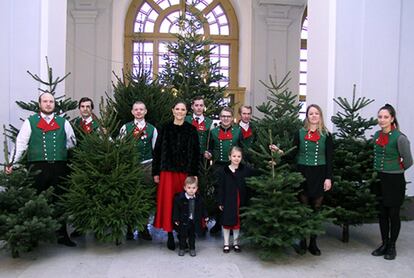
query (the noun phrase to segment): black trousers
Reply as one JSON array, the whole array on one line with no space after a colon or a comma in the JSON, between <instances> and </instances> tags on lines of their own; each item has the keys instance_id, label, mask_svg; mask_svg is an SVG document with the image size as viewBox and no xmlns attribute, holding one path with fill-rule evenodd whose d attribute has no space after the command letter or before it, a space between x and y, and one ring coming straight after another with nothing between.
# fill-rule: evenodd
<instances>
[{"instance_id":1,"label":"black trousers","mask_svg":"<svg viewBox=\"0 0 414 278\"><path fill-rule=\"evenodd\" d=\"M190 249L193 250L195 249L195 225L193 220L189 220L188 223L181 223L178 228L179 238L179 248L183 250L185 249L187 244L186 244L188 239L188 244Z\"/></svg>"},{"instance_id":2,"label":"black trousers","mask_svg":"<svg viewBox=\"0 0 414 278\"><path fill-rule=\"evenodd\" d=\"M32 162L28 164L29 170L34 176L34 187L37 191L38 194L50 187L54 188L52 202L55 206L55 218L59 220L61 227L57 232L59 238L64 238L68 237L66 226L66 222L62 217L64 213L62 208L57 207L59 198L66 191L60 187L63 186L64 177L65 179L69 173L69 169L66 161L60 161L50 162L43 161L39 162Z\"/></svg>"}]
</instances>

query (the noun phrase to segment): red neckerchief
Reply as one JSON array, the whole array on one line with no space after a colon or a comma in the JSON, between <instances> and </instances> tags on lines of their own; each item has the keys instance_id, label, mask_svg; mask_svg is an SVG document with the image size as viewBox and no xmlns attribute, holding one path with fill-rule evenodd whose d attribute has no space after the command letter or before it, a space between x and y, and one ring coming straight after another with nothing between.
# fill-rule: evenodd
<instances>
[{"instance_id":1,"label":"red neckerchief","mask_svg":"<svg viewBox=\"0 0 414 278\"><path fill-rule=\"evenodd\" d=\"M379 137L377 139L375 143L380 146L383 147L385 147L389 142L389 133L385 133L381 131L380 132ZM395 128L395 126L392 126L390 132L394 130Z\"/></svg>"},{"instance_id":2,"label":"red neckerchief","mask_svg":"<svg viewBox=\"0 0 414 278\"><path fill-rule=\"evenodd\" d=\"M226 130L222 130L224 129L220 127L218 137L219 140L231 140L233 139L232 128L230 127Z\"/></svg>"},{"instance_id":3,"label":"red neckerchief","mask_svg":"<svg viewBox=\"0 0 414 278\"><path fill-rule=\"evenodd\" d=\"M197 123L199 122L195 119L193 119L192 124L195 128L196 126L197 131L205 131L206 129L205 123L203 120L201 123Z\"/></svg>"},{"instance_id":4,"label":"red neckerchief","mask_svg":"<svg viewBox=\"0 0 414 278\"><path fill-rule=\"evenodd\" d=\"M57 122L56 123L54 116L52 119L48 124L45 119L42 117L40 117L40 120L38 124L37 123L37 128L41 129L43 132L47 132L59 129L60 127Z\"/></svg>"},{"instance_id":5,"label":"red neckerchief","mask_svg":"<svg viewBox=\"0 0 414 278\"><path fill-rule=\"evenodd\" d=\"M316 142L320 139L320 135L318 131L318 130L313 131L309 130L308 131L305 136L304 139L308 141Z\"/></svg>"},{"instance_id":6,"label":"red neckerchief","mask_svg":"<svg viewBox=\"0 0 414 278\"><path fill-rule=\"evenodd\" d=\"M85 122L87 121L82 119L80 123L81 129L82 127L83 132L88 134L92 132L92 121L91 121L88 123Z\"/></svg>"},{"instance_id":7,"label":"red neckerchief","mask_svg":"<svg viewBox=\"0 0 414 278\"><path fill-rule=\"evenodd\" d=\"M244 128L241 128L242 133L243 137L243 139L246 139L252 136L252 130L250 126L249 127L246 131Z\"/></svg>"},{"instance_id":8,"label":"red neckerchief","mask_svg":"<svg viewBox=\"0 0 414 278\"><path fill-rule=\"evenodd\" d=\"M141 130L137 125L135 128L133 132L133 135L135 139L144 139L141 137L144 137L146 133L146 129L147 125L145 123L145 125Z\"/></svg>"}]
</instances>

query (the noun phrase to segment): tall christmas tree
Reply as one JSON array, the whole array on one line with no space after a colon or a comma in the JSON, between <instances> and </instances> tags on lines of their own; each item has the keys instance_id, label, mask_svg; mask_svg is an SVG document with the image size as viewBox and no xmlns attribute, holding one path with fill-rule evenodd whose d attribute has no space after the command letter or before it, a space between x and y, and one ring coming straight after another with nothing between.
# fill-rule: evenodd
<instances>
[{"instance_id":1,"label":"tall christmas tree","mask_svg":"<svg viewBox=\"0 0 414 278\"><path fill-rule=\"evenodd\" d=\"M168 43L167 48L168 52L164 54L165 66L159 78L164 87L179 98L185 101L189 104L194 97L199 96L203 96L205 101L207 116L217 114L223 104L223 100L225 87L220 86L220 82L225 77L220 73L219 62L212 62L212 54L215 47L210 39L205 37L203 29L203 15L195 8L194 3L186 6L185 13L181 15L178 21L179 32L175 35L177 41Z\"/></svg>"},{"instance_id":2,"label":"tall christmas tree","mask_svg":"<svg viewBox=\"0 0 414 278\"><path fill-rule=\"evenodd\" d=\"M136 74L126 73L123 78L116 76L117 81L113 84L114 92L113 97L110 98L111 105L117 112L117 119L119 122L118 128L122 125L134 119L133 115L131 113L132 106L136 101L140 101L144 102L148 111L146 116L146 120L157 127L161 127L163 124L172 119L171 109L176 97L161 86L157 80L151 80L150 76L150 72L144 70L141 64ZM115 129L117 133L120 129Z\"/></svg>"},{"instance_id":3,"label":"tall christmas tree","mask_svg":"<svg viewBox=\"0 0 414 278\"><path fill-rule=\"evenodd\" d=\"M54 208L50 203L52 191L50 190L37 194L36 190L32 187L33 181L32 177L26 169L22 168L17 168L11 174L7 174L3 171L0 172L0 240L5 242L4 248L10 250L13 257L19 257L21 253L33 250L40 242L55 241L55 232L60 226L54 218L53 220ZM5 154L5 165L9 165L7 147L7 141L5 136L4 146Z\"/></svg>"},{"instance_id":4,"label":"tall christmas tree","mask_svg":"<svg viewBox=\"0 0 414 278\"><path fill-rule=\"evenodd\" d=\"M264 84L269 92L268 102L257 107L259 111L263 113L263 117L254 121L258 133L257 140L250 151L255 167L263 171L263 175L249 179L248 185L254 192L249 204L241 215L244 229L244 237L260 250L260 256L265 259L271 259L276 252L282 249L291 246L295 240L323 232L322 223L327 220L329 211L323 210L315 214L312 209L299 202L297 196L300 184L303 180L301 174L292 170L287 161L281 157L280 153L271 153L268 146L274 143L284 150L287 157L293 149L292 136L302 125L298 117L300 106L297 102L297 97L288 89L289 73L279 83L270 78L270 85Z\"/></svg>"},{"instance_id":5,"label":"tall christmas tree","mask_svg":"<svg viewBox=\"0 0 414 278\"><path fill-rule=\"evenodd\" d=\"M68 180L69 189L63 198L63 205L73 224L79 232L84 233L93 232L99 241L121 243L125 237L128 226L142 231L147 223L150 214L154 208L154 187L146 185L143 181L142 167L136 150L135 137L131 136L111 138L111 135L117 127L116 112L110 104L100 108L100 118L96 118L104 132L85 134L74 152L73 162L70 166L72 170Z\"/></svg>"},{"instance_id":6,"label":"tall christmas tree","mask_svg":"<svg viewBox=\"0 0 414 278\"><path fill-rule=\"evenodd\" d=\"M349 225L359 225L375 219L376 215L376 202L375 195L371 193L371 187L376 179L373 169L373 140L366 137L366 132L371 129L376 125L376 120L372 117L368 119L363 118L360 113L363 109L374 101L365 97L355 98L355 86L354 84L352 102L340 97L334 100L341 109L331 118L338 131L334 135L334 146L335 152L333 164L334 178L334 184L331 191L326 196L325 203L335 209L336 224L343 227L342 238L342 242L348 242L349 238Z\"/></svg>"}]
</instances>

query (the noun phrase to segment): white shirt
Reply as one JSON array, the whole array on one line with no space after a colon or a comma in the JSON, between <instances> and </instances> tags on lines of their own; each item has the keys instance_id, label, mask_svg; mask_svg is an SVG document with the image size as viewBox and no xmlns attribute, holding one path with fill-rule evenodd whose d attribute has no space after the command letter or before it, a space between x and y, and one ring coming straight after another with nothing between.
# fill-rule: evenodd
<instances>
[{"instance_id":1,"label":"white shirt","mask_svg":"<svg viewBox=\"0 0 414 278\"><path fill-rule=\"evenodd\" d=\"M92 116L89 116L89 117L85 119L82 117L81 116L81 121L85 121L85 124L90 124L88 123L92 122L93 119Z\"/></svg>"},{"instance_id":2,"label":"white shirt","mask_svg":"<svg viewBox=\"0 0 414 278\"><path fill-rule=\"evenodd\" d=\"M21 158L24 152L27 150L32 131L29 119L26 119L23 124L16 138L16 143L15 148L14 155L11 161L14 163L18 162ZM65 119L64 129L66 134L66 148L68 149L73 148L76 144L76 138L72 127L69 122ZM48 124L55 117L54 113L47 115L41 112L40 115Z\"/></svg>"},{"instance_id":3,"label":"white shirt","mask_svg":"<svg viewBox=\"0 0 414 278\"><path fill-rule=\"evenodd\" d=\"M199 116L193 113L193 119L199 118L197 119L199 120L197 120L199 124L204 121L205 117L204 119L204 115L201 115Z\"/></svg>"},{"instance_id":4,"label":"white shirt","mask_svg":"<svg viewBox=\"0 0 414 278\"><path fill-rule=\"evenodd\" d=\"M249 128L249 122L247 123L242 122L244 121L240 121L239 124L239 126L245 130L246 132Z\"/></svg>"},{"instance_id":5,"label":"white shirt","mask_svg":"<svg viewBox=\"0 0 414 278\"><path fill-rule=\"evenodd\" d=\"M134 125L140 129L142 129L146 126L146 122L145 119L141 120L134 119ZM153 151L154 150L156 141L158 134L157 129L154 127L153 135L151 143L152 147ZM123 138L127 133L126 128L126 124L125 124L121 127L120 131L120 135L119 133L120 138ZM152 161L152 159L147 159L149 160L142 161L141 164L144 164Z\"/></svg>"}]
</instances>

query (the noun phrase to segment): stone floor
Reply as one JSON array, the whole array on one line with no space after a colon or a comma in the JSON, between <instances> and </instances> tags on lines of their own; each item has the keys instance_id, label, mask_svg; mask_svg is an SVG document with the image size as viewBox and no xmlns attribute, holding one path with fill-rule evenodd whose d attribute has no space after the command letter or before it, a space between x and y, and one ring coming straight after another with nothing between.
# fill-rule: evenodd
<instances>
[{"instance_id":1,"label":"stone floor","mask_svg":"<svg viewBox=\"0 0 414 278\"><path fill-rule=\"evenodd\" d=\"M56 278L74 277L78 278L85 277L159 277L166 278L171 277L190 278L207 277L348 277L414 277L414 221L403 222L399 240L397 246L398 255L395 261L388 261L380 257L374 257L369 254L377 245L379 241L379 233L377 224L372 224L351 228L351 235L350 242L345 244L340 241L341 230L334 226L327 226L327 233L320 237L319 245L323 256L315 257L308 253L303 256L296 255L292 250L288 250L279 258L271 262L265 262L260 260L255 252L246 248L239 254L232 252L226 255L222 251L222 237L207 237L196 242L197 256L192 258L187 254L183 257L178 257L177 252L169 251L165 245L165 234L161 232L154 232L154 240L150 242L138 240L117 246L110 244L96 243L92 236L76 238L79 247L72 248L51 244L44 244L33 252L24 254L19 259L12 259L6 251L0 251L0 278L52 277Z\"/></svg>"}]
</instances>

